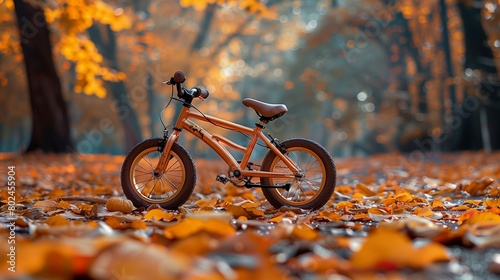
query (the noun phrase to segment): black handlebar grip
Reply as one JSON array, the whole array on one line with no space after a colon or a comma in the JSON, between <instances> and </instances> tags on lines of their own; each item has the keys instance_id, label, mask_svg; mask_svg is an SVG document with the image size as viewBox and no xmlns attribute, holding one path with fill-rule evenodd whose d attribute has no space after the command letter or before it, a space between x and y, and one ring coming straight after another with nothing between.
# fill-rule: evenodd
<instances>
[{"instance_id":1,"label":"black handlebar grip","mask_svg":"<svg viewBox=\"0 0 500 280\"><path fill-rule=\"evenodd\" d=\"M200 93L199 97L203 99L204 99L208 98L209 94L209 91L205 89L201 89L200 92Z\"/></svg>"},{"instance_id":2,"label":"black handlebar grip","mask_svg":"<svg viewBox=\"0 0 500 280\"><path fill-rule=\"evenodd\" d=\"M179 84L183 83L186 79L186 78L183 72L179 71L176 71L173 78L174 82Z\"/></svg>"},{"instance_id":3,"label":"black handlebar grip","mask_svg":"<svg viewBox=\"0 0 500 280\"><path fill-rule=\"evenodd\" d=\"M205 89L201 89L197 87L193 88L195 89L194 97L199 97L203 99L204 99L208 98L209 94L209 91Z\"/></svg>"}]
</instances>

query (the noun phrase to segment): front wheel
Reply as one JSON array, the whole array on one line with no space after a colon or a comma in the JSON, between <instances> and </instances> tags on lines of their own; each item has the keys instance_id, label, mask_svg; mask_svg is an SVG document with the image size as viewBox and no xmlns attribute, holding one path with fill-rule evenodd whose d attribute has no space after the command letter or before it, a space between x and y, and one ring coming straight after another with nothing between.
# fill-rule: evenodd
<instances>
[{"instance_id":1,"label":"front wheel","mask_svg":"<svg viewBox=\"0 0 500 280\"><path fill-rule=\"evenodd\" d=\"M155 138L145 140L133 148L127 156L124 161L121 172L121 182L123 191L127 198L131 200L136 207L147 207L152 204L157 204L166 209L175 209L185 203L190 196L194 189L196 181L196 173L193 160L189 154L183 147L176 143L174 143L171 149L169 162L164 172L160 174L155 174L154 170L160 158L161 154L159 148L162 142L162 138Z\"/></svg>"},{"instance_id":2,"label":"front wheel","mask_svg":"<svg viewBox=\"0 0 500 280\"><path fill-rule=\"evenodd\" d=\"M292 178L288 179L278 178L261 178L261 185L281 185L290 184L289 190L277 188L263 188L262 191L266 198L275 208L279 208L283 206L290 206L305 209L318 209L325 205L333 193L336 183L336 168L333 160L326 150L322 146L310 140L297 138L284 141L282 143L286 149L285 155L293 161L300 170L303 176L299 178ZM266 155L261 166L261 170L280 173L293 173L280 158L273 151L269 151Z\"/></svg>"}]
</instances>

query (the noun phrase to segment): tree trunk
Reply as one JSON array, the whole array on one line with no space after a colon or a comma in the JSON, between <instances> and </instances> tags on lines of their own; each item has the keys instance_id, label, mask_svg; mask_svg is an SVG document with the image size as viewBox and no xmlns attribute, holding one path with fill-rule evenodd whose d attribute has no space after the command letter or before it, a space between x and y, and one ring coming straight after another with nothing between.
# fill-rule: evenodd
<instances>
[{"instance_id":1,"label":"tree trunk","mask_svg":"<svg viewBox=\"0 0 500 280\"><path fill-rule=\"evenodd\" d=\"M14 0L15 9L20 35L20 40L25 66L28 81L30 101L32 113L32 132L31 139L26 152L30 152L40 150L44 152L53 152L58 153L74 151L74 147L70 135L70 127L67 109L63 96L60 80L55 68L52 55L52 46L50 40L50 35L43 11L30 5L30 4L21 0Z\"/></svg>"},{"instance_id":2,"label":"tree trunk","mask_svg":"<svg viewBox=\"0 0 500 280\"><path fill-rule=\"evenodd\" d=\"M475 85L475 93L466 96L465 101L461 104L454 107L454 112L453 119L457 125L452 138L449 144L453 150L457 150L500 149L500 127L497 122L500 118L500 88L496 66L494 64L494 57L491 48L488 46L486 34L481 22L481 5L476 1L470 6L462 2L458 4L464 28L465 51L465 62L464 67L467 73L471 73L475 70L479 70L481 73L479 77L475 77L481 81Z\"/></svg>"},{"instance_id":3,"label":"tree trunk","mask_svg":"<svg viewBox=\"0 0 500 280\"><path fill-rule=\"evenodd\" d=\"M441 22L442 30L443 30L442 37L442 46L445 56L446 68L445 77L445 81L443 89L448 89L449 96L449 100L450 104L456 104L456 89L454 83L450 83L455 75L453 69L453 63L451 51L450 38L448 23L448 14L447 16L448 7L445 0L439 0ZM447 105L444 94L443 93L441 103L444 128L444 132L448 134L452 133L452 117L450 117L451 113L452 113L450 109ZM444 150L449 150L450 147L448 145L444 145Z\"/></svg>"},{"instance_id":4,"label":"tree trunk","mask_svg":"<svg viewBox=\"0 0 500 280\"><path fill-rule=\"evenodd\" d=\"M216 8L215 4L209 4L206 9L205 12L204 17L200 25L200 30L197 35L191 46L190 50L191 52L198 51L203 47L205 41L209 34L209 32L215 13Z\"/></svg>"},{"instance_id":5,"label":"tree trunk","mask_svg":"<svg viewBox=\"0 0 500 280\"><path fill-rule=\"evenodd\" d=\"M127 152L140 142L142 138L141 130L137 115L133 107L127 94L127 90L123 81L117 82L109 82L108 85L115 102L116 108L123 126L125 139L124 140L124 151ZM109 67L117 71L119 71L118 61L116 55L116 38L115 34L111 29L109 25L103 26L93 25L88 30L91 40L95 43L97 48L106 60Z\"/></svg>"}]
</instances>

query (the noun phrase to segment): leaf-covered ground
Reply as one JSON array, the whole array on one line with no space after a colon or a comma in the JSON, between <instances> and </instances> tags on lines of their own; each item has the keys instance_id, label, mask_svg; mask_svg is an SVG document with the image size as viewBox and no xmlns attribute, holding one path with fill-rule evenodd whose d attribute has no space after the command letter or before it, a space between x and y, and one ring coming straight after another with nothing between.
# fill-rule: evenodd
<instances>
[{"instance_id":1,"label":"leaf-covered ground","mask_svg":"<svg viewBox=\"0 0 500 280\"><path fill-rule=\"evenodd\" d=\"M0 277L19 277L28 276L32 279L172 279L328 279L419 279L482 279L500 277L500 220L500 154L463 153L452 155L423 155L413 160L398 154L337 160L338 181L335 194L324 208L312 212L289 208L275 209L267 203L259 189L243 189L215 182L215 176L228 170L221 163L197 159L198 181L195 192L184 206L174 211L164 210L154 205L147 209L131 207L121 191L119 173L123 158L101 155L35 155L25 156L2 154L0 161L1 194L0 211Z\"/></svg>"}]
</instances>

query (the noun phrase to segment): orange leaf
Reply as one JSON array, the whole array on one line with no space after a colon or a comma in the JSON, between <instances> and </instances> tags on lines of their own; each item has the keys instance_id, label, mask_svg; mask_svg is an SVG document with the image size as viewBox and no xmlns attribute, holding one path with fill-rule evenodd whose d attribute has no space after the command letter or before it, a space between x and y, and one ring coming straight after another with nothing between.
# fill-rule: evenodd
<instances>
[{"instance_id":1,"label":"orange leaf","mask_svg":"<svg viewBox=\"0 0 500 280\"><path fill-rule=\"evenodd\" d=\"M233 235L237 232L236 231L234 227L230 225L230 223L217 219L208 219L204 224L204 230L210 233L215 234L219 236L228 236Z\"/></svg>"},{"instance_id":2,"label":"orange leaf","mask_svg":"<svg viewBox=\"0 0 500 280\"><path fill-rule=\"evenodd\" d=\"M195 234L199 232L203 229L204 225L204 221L197 219L187 218L174 225L164 228L164 234L166 238L173 239L182 239Z\"/></svg>"},{"instance_id":3,"label":"orange leaf","mask_svg":"<svg viewBox=\"0 0 500 280\"><path fill-rule=\"evenodd\" d=\"M337 186L335 189L335 191L340 193L342 194L349 195L353 193L353 188L351 186L345 185L340 185L342 186Z\"/></svg>"},{"instance_id":4,"label":"orange leaf","mask_svg":"<svg viewBox=\"0 0 500 280\"><path fill-rule=\"evenodd\" d=\"M409 238L400 232L387 227L379 227L368 235L365 242L359 251L357 251L352 255L350 260L354 267L361 269L395 269L403 267L407 267L422 268L436 261L449 260L445 247L437 243L432 243L420 248L414 248ZM421 257L421 253L426 255L425 259Z\"/></svg>"},{"instance_id":5,"label":"orange leaf","mask_svg":"<svg viewBox=\"0 0 500 280\"><path fill-rule=\"evenodd\" d=\"M165 212L164 210L156 208L149 211L144 215L144 219L147 221L150 221L154 219L158 221L161 220L167 221L171 221L173 220L175 216L174 214L169 212Z\"/></svg>"},{"instance_id":6,"label":"orange leaf","mask_svg":"<svg viewBox=\"0 0 500 280\"><path fill-rule=\"evenodd\" d=\"M500 200L496 199L498 200L485 200L483 203L483 205L487 208L491 208L498 207L500 203Z\"/></svg>"},{"instance_id":7,"label":"orange leaf","mask_svg":"<svg viewBox=\"0 0 500 280\"><path fill-rule=\"evenodd\" d=\"M312 241L317 239L320 235L319 233L307 225L305 224L301 224L296 226L293 228L293 235L300 239L305 240Z\"/></svg>"},{"instance_id":8,"label":"orange leaf","mask_svg":"<svg viewBox=\"0 0 500 280\"><path fill-rule=\"evenodd\" d=\"M417 213L415 213L417 216L422 217L432 217L434 214L430 207L425 207L423 208L419 208Z\"/></svg>"},{"instance_id":9,"label":"orange leaf","mask_svg":"<svg viewBox=\"0 0 500 280\"><path fill-rule=\"evenodd\" d=\"M406 192L402 192L398 194L397 194L395 198L396 198L396 200L404 202L409 202L413 200L414 198L410 193Z\"/></svg>"},{"instance_id":10,"label":"orange leaf","mask_svg":"<svg viewBox=\"0 0 500 280\"><path fill-rule=\"evenodd\" d=\"M474 214L467 220L467 224L474 224L483 222L488 221L495 221L500 223L500 215L494 213L488 212L481 212L483 213L478 213Z\"/></svg>"},{"instance_id":11,"label":"orange leaf","mask_svg":"<svg viewBox=\"0 0 500 280\"><path fill-rule=\"evenodd\" d=\"M344 201L342 201L338 203L337 204L335 208L337 210L347 209L355 207L354 206L354 204L350 202Z\"/></svg>"},{"instance_id":12,"label":"orange leaf","mask_svg":"<svg viewBox=\"0 0 500 280\"><path fill-rule=\"evenodd\" d=\"M60 200L62 201L60 201L57 203L57 207L63 209L70 209L71 207L71 206L68 202L64 201Z\"/></svg>"},{"instance_id":13,"label":"orange leaf","mask_svg":"<svg viewBox=\"0 0 500 280\"><path fill-rule=\"evenodd\" d=\"M244 193L240 196L244 199L253 201L257 201L257 200L254 195L250 192L246 192Z\"/></svg>"},{"instance_id":14,"label":"orange leaf","mask_svg":"<svg viewBox=\"0 0 500 280\"><path fill-rule=\"evenodd\" d=\"M352 220L357 221L369 221L371 219L369 215L366 213L361 213L354 215Z\"/></svg>"},{"instance_id":15,"label":"orange leaf","mask_svg":"<svg viewBox=\"0 0 500 280\"><path fill-rule=\"evenodd\" d=\"M119 229L123 228L122 223L122 221L118 218L113 216L109 216L105 219L105 223L113 229Z\"/></svg>"},{"instance_id":16,"label":"orange leaf","mask_svg":"<svg viewBox=\"0 0 500 280\"><path fill-rule=\"evenodd\" d=\"M265 213L261 210L254 207L250 207L248 208L240 206L232 205L230 205L225 208L236 218L242 217L245 217L249 219L259 217L263 217Z\"/></svg>"},{"instance_id":17,"label":"orange leaf","mask_svg":"<svg viewBox=\"0 0 500 280\"><path fill-rule=\"evenodd\" d=\"M474 207L478 207L482 202L481 200L467 200L462 204L467 205L469 205Z\"/></svg>"},{"instance_id":18,"label":"orange leaf","mask_svg":"<svg viewBox=\"0 0 500 280\"><path fill-rule=\"evenodd\" d=\"M206 200L197 200L196 203L200 208L209 208L213 207L217 204L218 200L219 199L208 199Z\"/></svg>"},{"instance_id":19,"label":"orange leaf","mask_svg":"<svg viewBox=\"0 0 500 280\"><path fill-rule=\"evenodd\" d=\"M446 209L446 208L443 203L443 201L439 200L434 200L431 204L431 206L432 210L445 211Z\"/></svg>"},{"instance_id":20,"label":"orange leaf","mask_svg":"<svg viewBox=\"0 0 500 280\"><path fill-rule=\"evenodd\" d=\"M388 198L380 200L382 201L382 202L386 207L391 205L395 204L396 200L394 197L390 197Z\"/></svg>"},{"instance_id":21,"label":"orange leaf","mask_svg":"<svg viewBox=\"0 0 500 280\"><path fill-rule=\"evenodd\" d=\"M59 215L55 215L47 219L44 223L50 226L60 226L69 225L70 223L70 221L63 217Z\"/></svg>"},{"instance_id":22,"label":"orange leaf","mask_svg":"<svg viewBox=\"0 0 500 280\"><path fill-rule=\"evenodd\" d=\"M500 189L498 187L490 189L489 194L490 196L495 197L499 196L500 194Z\"/></svg>"},{"instance_id":23,"label":"orange leaf","mask_svg":"<svg viewBox=\"0 0 500 280\"><path fill-rule=\"evenodd\" d=\"M416 254L411 257L408 264L410 267L419 268L424 268L435 262L440 261L448 261L451 259L449 254L444 246L438 243L430 243L422 247L417 249Z\"/></svg>"},{"instance_id":24,"label":"orange leaf","mask_svg":"<svg viewBox=\"0 0 500 280\"><path fill-rule=\"evenodd\" d=\"M340 218L343 216L341 214L333 212L334 211L330 212L326 210L323 210L318 213L318 216L326 219L330 221L335 221L340 222Z\"/></svg>"},{"instance_id":25,"label":"orange leaf","mask_svg":"<svg viewBox=\"0 0 500 280\"><path fill-rule=\"evenodd\" d=\"M108 211L113 212L118 211L124 213L130 213L134 208L132 201L118 197L111 197L106 203L106 207Z\"/></svg>"},{"instance_id":26,"label":"orange leaf","mask_svg":"<svg viewBox=\"0 0 500 280\"><path fill-rule=\"evenodd\" d=\"M278 215L280 216L277 216L267 221L271 222L278 223L279 223L283 221L283 215Z\"/></svg>"},{"instance_id":27,"label":"orange leaf","mask_svg":"<svg viewBox=\"0 0 500 280\"><path fill-rule=\"evenodd\" d=\"M57 202L50 200L45 200L43 201L38 201L33 204L33 208L40 208L45 212L54 211L52 210L57 210Z\"/></svg>"},{"instance_id":28,"label":"orange leaf","mask_svg":"<svg viewBox=\"0 0 500 280\"><path fill-rule=\"evenodd\" d=\"M132 221L131 225L130 225L132 229L146 229L147 226L145 222L141 220L135 220L133 221Z\"/></svg>"},{"instance_id":29,"label":"orange leaf","mask_svg":"<svg viewBox=\"0 0 500 280\"><path fill-rule=\"evenodd\" d=\"M388 213L384 210L376 208L372 208L368 209L368 211L369 214L380 215L388 215Z\"/></svg>"},{"instance_id":30,"label":"orange leaf","mask_svg":"<svg viewBox=\"0 0 500 280\"><path fill-rule=\"evenodd\" d=\"M458 217L457 223L460 224L461 224L468 220L474 215L475 215L480 212L479 211L475 209L471 209L462 214Z\"/></svg>"},{"instance_id":31,"label":"orange leaf","mask_svg":"<svg viewBox=\"0 0 500 280\"><path fill-rule=\"evenodd\" d=\"M450 211L465 211L469 210L469 207L465 205L458 205L460 206L456 206L450 209Z\"/></svg>"},{"instance_id":32,"label":"orange leaf","mask_svg":"<svg viewBox=\"0 0 500 280\"><path fill-rule=\"evenodd\" d=\"M356 188L359 192L365 196L375 196L376 194L368 188L369 187L364 184L360 183L359 182L356 186Z\"/></svg>"}]
</instances>

